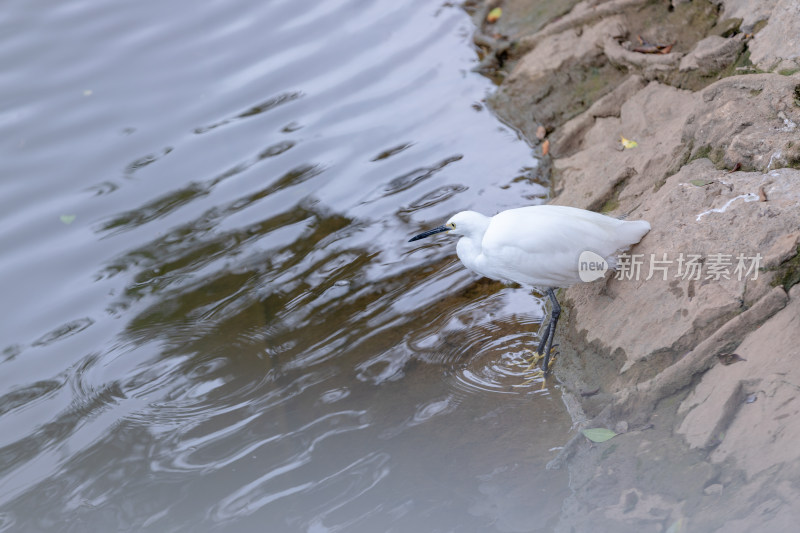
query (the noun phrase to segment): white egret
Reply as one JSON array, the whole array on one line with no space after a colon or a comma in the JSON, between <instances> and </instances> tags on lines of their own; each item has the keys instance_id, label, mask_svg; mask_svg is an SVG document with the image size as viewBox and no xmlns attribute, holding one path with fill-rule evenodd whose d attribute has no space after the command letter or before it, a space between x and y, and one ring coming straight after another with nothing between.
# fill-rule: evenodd
<instances>
[{"instance_id":1,"label":"white egret","mask_svg":"<svg viewBox=\"0 0 800 533\"><path fill-rule=\"evenodd\" d=\"M474 211L463 211L452 216L446 224L414 236L409 243L441 232L462 236L457 243L456 253L464 266L482 276L505 282L513 282L546 292L552 304L551 318L541 338L537 351L538 357L544 355L543 372L547 374L552 343L561 309L553 289L568 287L579 282L599 279L607 268L616 269L616 255L639 242L650 229L650 224L644 220L626 221L593 212L567 206L539 205L506 210L490 218ZM599 263L603 266L600 273L586 271L587 265L592 269ZM585 261L587 254L598 261Z\"/></svg>"}]
</instances>

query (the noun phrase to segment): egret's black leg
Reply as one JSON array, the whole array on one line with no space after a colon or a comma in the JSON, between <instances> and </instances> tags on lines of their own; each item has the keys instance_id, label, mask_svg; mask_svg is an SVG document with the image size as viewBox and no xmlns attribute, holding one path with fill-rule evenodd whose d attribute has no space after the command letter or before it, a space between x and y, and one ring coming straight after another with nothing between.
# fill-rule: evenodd
<instances>
[{"instance_id":1,"label":"egret's black leg","mask_svg":"<svg viewBox=\"0 0 800 533\"><path fill-rule=\"evenodd\" d=\"M544 355L542 370L545 375L549 372L549 362L557 324L560 315L561 309L553 289L551 288L546 292L552 303L551 317L550 321L545 331L545 335L540 342L539 351L539 355L541 355L542 345L546 342L546 349Z\"/></svg>"},{"instance_id":2,"label":"egret's black leg","mask_svg":"<svg viewBox=\"0 0 800 533\"><path fill-rule=\"evenodd\" d=\"M560 313L560 308L554 294L552 294L552 288L545 292L550 298L552 303L553 313L551 313L551 318L543 332L540 336L540 342L537 349L537 353L540 357L544 354L544 350L550 336L552 330L554 313L558 313Z\"/></svg>"},{"instance_id":3,"label":"egret's black leg","mask_svg":"<svg viewBox=\"0 0 800 533\"><path fill-rule=\"evenodd\" d=\"M540 341L537 349L537 353L540 357L544 354L544 350L547 342L547 340L550 334L551 326L551 322L548 322L547 326L545 327L544 331L540 336ZM541 325L540 330L541 332Z\"/></svg>"}]
</instances>

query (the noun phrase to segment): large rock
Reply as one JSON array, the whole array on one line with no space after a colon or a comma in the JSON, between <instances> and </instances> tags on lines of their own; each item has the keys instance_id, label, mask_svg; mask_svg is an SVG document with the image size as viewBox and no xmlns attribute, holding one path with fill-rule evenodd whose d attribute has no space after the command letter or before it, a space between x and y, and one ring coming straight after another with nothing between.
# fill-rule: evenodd
<instances>
[{"instance_id":1,"label":"large rock","mask_svg":"<svg viewBox=\"0 0 800 533\"><path fill-rule=\"evenodd\" d=\"M705 448L716 447L711 455L711 461L719 462L732 458L751 478L779 462L800 462L800 423L789 423L800 419L800 404L795 399L800 389L800 357L795 348L800 344L800 284L790 292L789 304L771 319L744 339L735 351L743 360L727 365L717 364L706 373L686 400L682 402L678 413L687 413L678 430L687 440L692 447ZM763 452L767 449L771 450L770 455Z\"/></svg>"},{"instance_id":2,"label":"large rock","mask_svg":"<svg viewBox=\"0 0 800 533\"><path fill-rule=\"evenodd\" d=\"M615 69L604 68L605 62L602 58L602 44L607 39L624 31L621 17L614 16L580 27L577 32L573 27L557 33L550 32L537 36L535 48L522 57L500 88L490 99L494 108L500 110L501 115L530 139L536 139L535 130L540 125L552 129L585 109L587 105L612 89L615 81L622 79L623 74Z\"/></svg>"},{"instance_id":3,"label":"large rock","mask_svg":"<svg viewBox=\"0 0 800 533\"><path fill-rule=\"evenodd\" d=\"M800 67L800 4L795 0L778 0L771 12L766 27L756 34L749 46L751 53L750 59L761 70L797 72ZM771 4L774 2L764 2L764 4ZM754 2L747 2L752 6ZM756 5L762 4L756 1Z\"/></svg>"},{"instance_id":4,"label":"large rock","mask_svg":"<svg viewBox=\"0 0 800 533\"><path fill-rule=\"evenodd\" d=\"M614 107L601 99L593 115L591 111L564 125L573 137L555 136L571 155L554 160L556 203L608 211L648 220L654 228L633 251L643 256L639 279L576 286L566 291L570 302L570 340L578 354L608 354L599 366L606 369L595 375L610 392L627 387L666 368L733 317L765 295L775 272L740 273L738 260L759 257L759 266L775 268L797 252L791 245L780 247L781 239L800 228L800 171L785 166L796 162L796 133L789 123L800 122L800 109L792 103L798 78L767 74L726 78L697 94L652 82L620 105L618 116L613 116ZM700 280L677 275L678 260L699 253L705 262ZM705 271L715 258L726 262L727 275L716 279ZM622 150L620 136L639 142L636 148ZM753 172L729 171L724 168L757 169ZM650 267L667 266L667 280L662 270ZM638 86L634 79L625 91Z\"/></svg>"},{"instance_id":5,"label":"large rock","mask_svg":"<svg viewBox=\"0 0 800 533\"><path fill-rule=\"evenodd\" d=\"M657 83L652 81L648 86L629 97L621 106L616 117L608 111L603 115L595 116L590 124L580 117L565 126L575 136L579 136L581 140L574 155L554 160L556 197L555 203L599 210L607 203L616 203L615 195L624 189L626 195L637 195L651 189L669 173L676 171L686 149L681 134L687 117L695 107L697 96L693 93ZM636 141L639 147L623 150L621 137ZM583 132L574 127L579 120L587 127ZM559 143L572 141L559 135ZM556 150L563 149L557 145Z\"/></svg>"},{"instance_id":6,"label":"large rock","mask_svg":"<svg viewBox=\"0 0 800 533\"><path fill-rule=\"evenodd\" d=\"M679 69L683 71L696 71L702 74L711 74L720 72L735 62L744 46L744 35L740 34L734 37L726 38L716 35L709 36L697 43L692 51L681 59Z\"/></svg>"},{"instance_id":7,"label":"large rock","mask_svg":"<svg viewBox=\"0 0 800 533\"><path fill-rule=\"evenodd\" d=\"M554 154L561 157L554 161L557 197L555 203L594 209L613 207L624 197L637 197L652 188L660 186L668 176L675 173L687 160L708 157L719 168L767 171L775 168L800 166L800 144L798 140L800 117L800 75L788 76L763 74L725 78L698 93L680 90L652 81L643 91L638 77L628 80L586 112L569 122L553 136ZM623 150L620 137L636 141L637 148Z\"/></svg>"},{"instance_id":8,"label":"large rock","mask_svg":"<svg viewBox=\"0 0 800 533\"><path fill-rule=\"evenodd\" d=\"M677 6L671 11L664 2L649 2L645 0L588 0L579 3L566 15L529 35L516 29L514 44L502 46L503 64L514 65L499 89L491 98L491 103L501 116L530 139L534 139L537 128L542 125L549 131L553 131L611 92L632 74L647 80L673 80L676 85L689 78L693 78L692 87L714 81L702 67L728 65L741 47L741 38L709 51L704 47L696 50L697 70L703 74L678 74L680 60L715 25L717 10L711 2L702 0ZM659 50L658 46L647 42L660 44L659 53L644 53L637 48ZM532 4L523 0L510 0L510 7L519 3Z\"/></svg>"},{"instance_id":9,"label":"large rock","mask_svg":"<svg viewBox=\"0 0 800 533\"><path fill-rule=\"evenodd\" d=\"M729 19L742 19L740 29L745 32L752 33L756 24L769 18L778 0L722 0L723 10L723 17Z\"/></svg>"},{"instance_id":10,"label":"large rock","mask_svg":"<svg viewBox=\"0 0 800 533\"><path fill-rule=\"evenodd\" d=\"M597 374L611 392L633 385L671 365L726 322L766 294L773 272L748 271L759 254L759 266L763 266L778 239L800 227L800 190L800 171L789 169L776 170L767 174L742 172L730 173L718 170L706 159L699 159L685 166L655 193L639 199L629 218L648 220L654 228L632 251L642 261L640 273L632 273L632 279L611 279L606 283L576 285L567 291L570 313L568 338L582 358L590 359L606 372ZM679 260L688 260L691 253L701 256L704 262L699 277L679 275ZM724 273L717 279L710 266L716 258ZM623 196L623 205L630 208L634 199ZM759 192L762 188L769 201L761 202ZM636 174L632 179L645 179Z\"/></svg>"},{"instance_id":11,"label":"large rock","mask_svg":"<svg viewBox=\"0 0 800 533\"><path fill-rule=\"evenodd\" d=\"M759 74L726 78L704 89L700 94L702 101L687 119L681 140L691 146L691 157L707 156L721 168L734 168L738 166L744 169L764 172L775 168L800 166L800 148L798 124L800 124L800 75L784 76L769 74Z\"/></svg>"},{"instance_id":12,"label":"large rock","mask_svg":"<svg viewBox=\"0 0 800 533\"><path fill-rule=\"evenodd\" d=\"M634 75L629 77L618 86L610 93L601 98L591 105L588 110L571 120L555 131L551 138L551 152L555 158L560 158L570 156L579 150L583 149L585 135L597 119L620 116L622 106L631 98L644 87L645 83L640 76Z\"/></svg>"}]
</instances>

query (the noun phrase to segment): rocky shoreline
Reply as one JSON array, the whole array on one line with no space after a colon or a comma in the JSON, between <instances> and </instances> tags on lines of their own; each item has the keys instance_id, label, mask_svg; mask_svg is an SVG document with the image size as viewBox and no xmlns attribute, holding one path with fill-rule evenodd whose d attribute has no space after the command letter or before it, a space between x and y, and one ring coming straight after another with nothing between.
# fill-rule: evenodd
<instances>
[{"instance_id":1,"label":"rocky shoreline","mask_svg":"<svg viewBox=\"0 0 800 533\"><path fill-rule=\"evenodd\" d=\"M796 531L800 518L800 302L800 3L792 0L608 0L566 1L493 0L467 3L479 28L474 41L483 53L480 69L500 82L490 103L496 114L523 134L543 155L542 170L552 185L552 202L650 221L654 229L637 245L621 279L576 286L563 293L565 315L559 328L560 354L555 372L577 426L613 428L619 435L603 443L591 443L579 433L551 466L569 468L573 495L565 502L555 531L721 531ZM503 15L488 23L488 13L499 6Z\"/></svg>"}]
</instances>

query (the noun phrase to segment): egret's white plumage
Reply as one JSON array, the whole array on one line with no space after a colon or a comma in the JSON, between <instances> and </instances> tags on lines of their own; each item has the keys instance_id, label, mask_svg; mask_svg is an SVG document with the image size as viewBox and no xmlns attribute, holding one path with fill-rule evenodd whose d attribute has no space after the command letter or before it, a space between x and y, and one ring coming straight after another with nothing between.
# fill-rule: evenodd
<instances>
[{"instance_id":1,"label":"egret's white plumage","mask_svg":"<svg viewBox=\"0 0 800 533\"><path fill-rule=\"evenodd\" d=\"M550 321L543 333L537 352L544 358L543 372L547 373L553 339L561 309L553 289L568 287L581 281L579 265L581 253L592 252L603 258L611 269L616 267L616 254L639 242L651 228L647 221L625 221L581 209L563 206L542 205L506 210L490 218L471 210L456 213L446 224L412 237L413 241L441 232L462 236L457 243L457 256L467 268L485 277L545 289L553 305Z\"/></svg>"},{"instance_id":2,"label":"egret's white plumage","mask_svg":"<svg viewBox=\"0 0 800 533\"><path fill-rule=\"evenodd\" d=\"M581 281L578 271L580 253L589 250L604 258L612 269L616 266L616 254L636 243L651 229L647 221L624 221L593 212L565 206L543 205L506 210L490 218L471 210L458 213L448 221L449 233L463 236L457 243L457 256L467 268L488 278L544 288L564 288Z\"/></svg>"}]
</instances>

